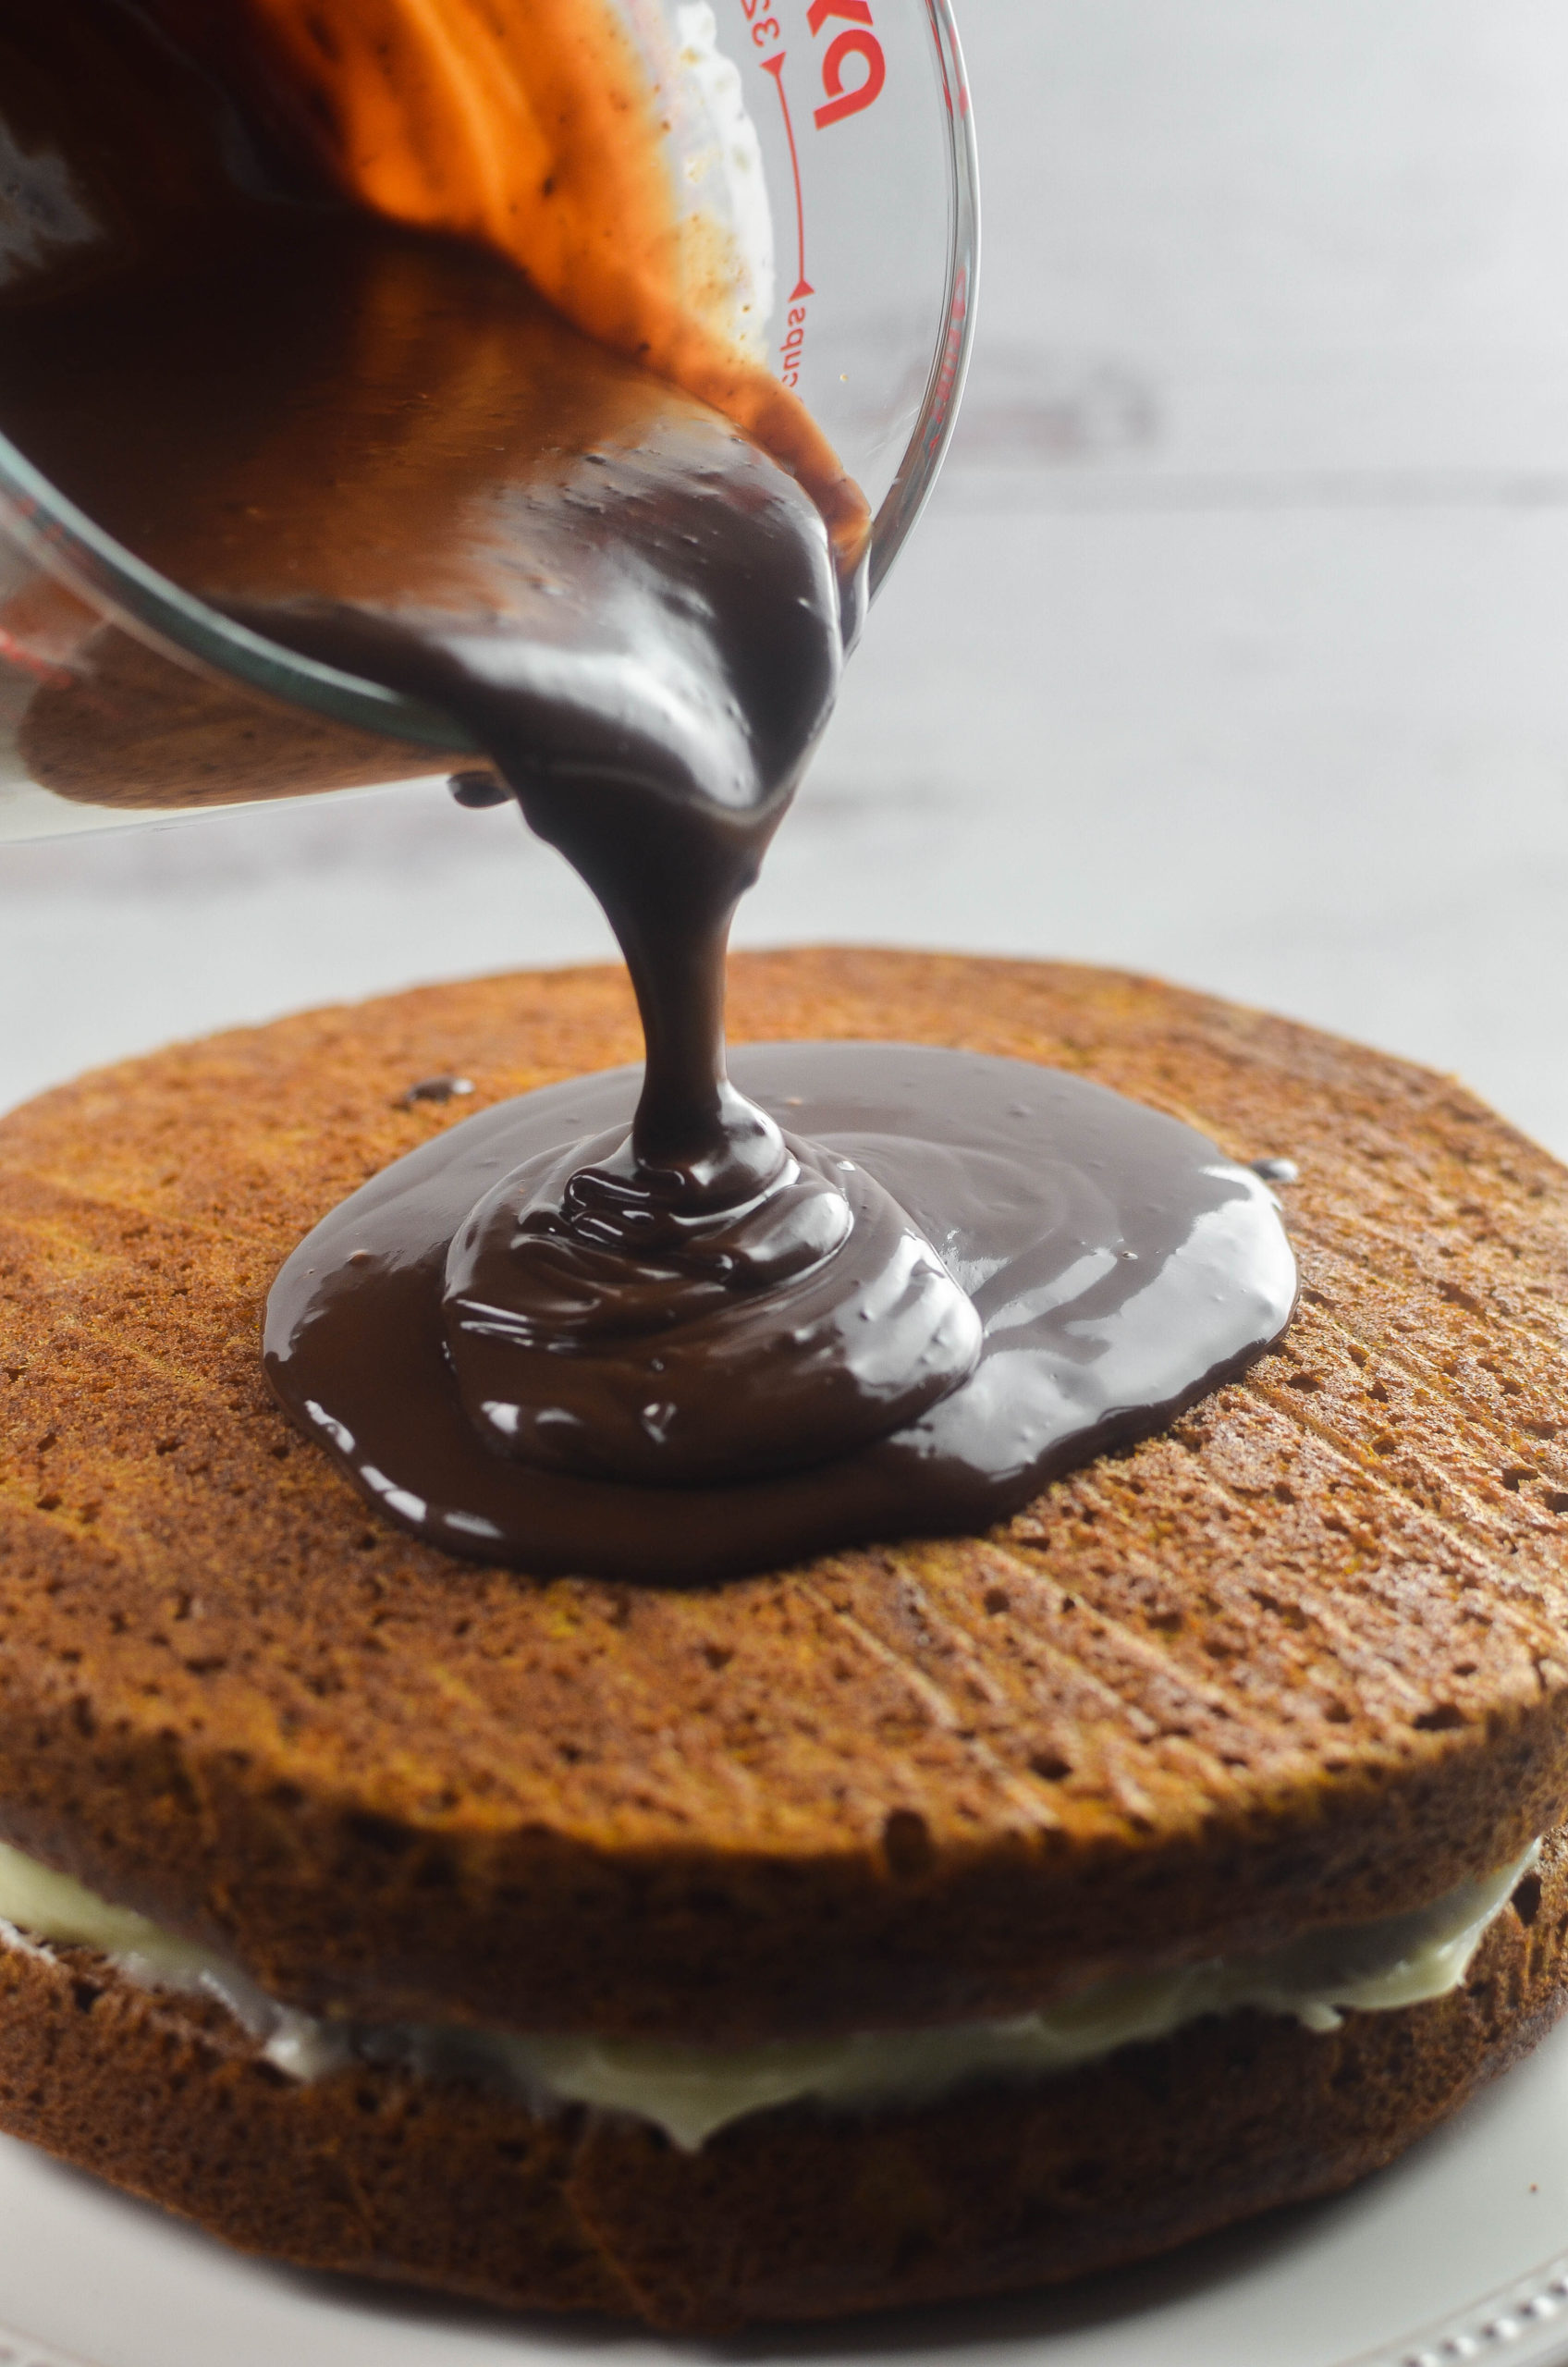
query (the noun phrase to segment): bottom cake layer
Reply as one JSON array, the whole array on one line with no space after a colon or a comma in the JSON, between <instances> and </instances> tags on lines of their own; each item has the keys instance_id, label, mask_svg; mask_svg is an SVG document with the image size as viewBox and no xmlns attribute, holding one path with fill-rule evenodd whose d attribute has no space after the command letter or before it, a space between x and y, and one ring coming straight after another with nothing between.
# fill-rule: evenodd
<instances>
[{"instance_id":1,"label":"bottom cake layer","mask_svg":"<svg viewBox=\"0 0 1568 2367\"><path fill-rule=\"evenodd\" d=\"M1023 2288L1133 2261L1266 2209L1336 2190L1387 2163L1542 2037L1568 2000L1568 1838L1560 1831L1486 1934L1463 1986L1446 1997L1399 2010L1353 2013L1329 2032L1250 2010L1205 2019L1077 2070L1021 2084L981 2084L923 2108L851 2116L800 2105L755 2115L687 2153L645 2122L574 2107L546 2116L509 2094L359 2063L308 2085L289 2080L218 2004L140 1988L90 1948L39 1945L7 1928L0 1953L0 2126L189 2218L239 2247L309 2267L406 2280L518 2308L602 2311L673 2329L721 2331L751 2320L802 2319Z\"/></svg>"}]
</instances>

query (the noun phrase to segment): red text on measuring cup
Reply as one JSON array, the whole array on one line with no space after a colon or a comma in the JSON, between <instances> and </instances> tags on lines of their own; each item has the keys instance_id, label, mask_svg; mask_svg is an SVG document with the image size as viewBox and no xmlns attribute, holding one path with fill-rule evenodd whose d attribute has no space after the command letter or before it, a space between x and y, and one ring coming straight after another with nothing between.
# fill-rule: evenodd
<instances>
[{"instance_id":1,"label":"red text on measuring cup","mask_svg":"<svg viewBox=\"0 0 1568 2367\"><path fill-rule=\"evenodd\" d=\"M812 0L807 18L814 35L820 35L830 19L848 19L845 29L836 32L822 58L822 80L827 101L815 110L815 122L821 129L867 109L877 98L886 83L886 60L875 31L869 0ZM846 68L856 60L855 79L846 82Z\"/></svg>"}]
</instances>

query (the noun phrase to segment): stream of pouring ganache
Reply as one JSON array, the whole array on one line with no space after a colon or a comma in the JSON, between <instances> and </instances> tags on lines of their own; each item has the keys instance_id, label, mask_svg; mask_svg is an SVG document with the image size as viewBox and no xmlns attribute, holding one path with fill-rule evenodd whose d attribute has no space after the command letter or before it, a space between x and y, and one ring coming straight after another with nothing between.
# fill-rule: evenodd
<instances>
[{"instance_id":1,"label":"stream of pouring ganache","mask_svg":"<svg viewBox=\"0 0 1568 2367\"><path fill-rule=\"evenodd\" d=\"M968 1298L876 1179L790 1137L726 1077L723 1019L728 929L828 713L842 664L841 587L822 515L796 482L725 418L571 331L496 259L346 213L301 224L286 213L251 222L216 273L110 289L31 324L25 356L0 366L0 418L58 484L142 557L267 638L436 704L480 742L535 830L563 851L595 893L622 945L643 1020L648 1058L632 1124L617 1137L562 1146L460 1228L447 1282L447 1344L463 1402L486 1445L502 1454L586 1476L687 1482L802 1466L912 1419L974 1368L980 1327ZM766 1344L766 1393L729 1385ZM100 388L116 388L116 435L104 435Z\"/></svg>"}]
</instances>

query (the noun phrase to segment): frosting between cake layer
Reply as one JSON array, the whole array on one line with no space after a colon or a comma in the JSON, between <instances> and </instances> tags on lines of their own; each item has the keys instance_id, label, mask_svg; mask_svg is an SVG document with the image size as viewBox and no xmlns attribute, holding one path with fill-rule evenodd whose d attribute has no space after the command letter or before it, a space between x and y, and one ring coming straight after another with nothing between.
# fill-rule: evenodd
<instances>
[{"instance_id":1,"label":"frosting between cake layer","mask_svg":"<svg viewBox=\"0 0 1568 2367\"><path fill-rule=\"evenodd\" d=\"M682 2150L696 2151L718 2129L757 2112L804 2101L849 2111L925 2103L977 2079L1025 2081L1094 2062L1133 2042L1161 2039L1201 2017L1249 2008L1292 2017L1313 2031L1333 2030L1346 2011L1383 2011L1437 1999L1461 1985L1483 1935L1537 1853L1538 1843L1505 1868L1460 1885L1427 1907L1359 1926L1311 1933L1270 1952L1101 1982L1051 2009L994 2021L724 2049L579 2037L523 2036L452 2027L379 2027L318 2018L276 2003L239 1967L0 1844L0 1942L23 1949L78 1944L96 1948L139 1986L210 1995L234 2015L276 2067L303 2081L325 2077L356 2060L402 2066L426 2076L501 2080L544 2108L580 2104L638 2116L658 2127Z\"/></svg>"}]
</instances>

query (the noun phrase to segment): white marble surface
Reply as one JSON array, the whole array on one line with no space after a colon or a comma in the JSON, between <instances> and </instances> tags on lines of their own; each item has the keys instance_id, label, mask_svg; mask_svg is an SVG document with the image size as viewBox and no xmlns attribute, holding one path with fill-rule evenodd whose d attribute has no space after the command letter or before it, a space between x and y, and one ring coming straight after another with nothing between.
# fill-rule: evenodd
<instances>
[{"instance_id":1,"label":"white marble surface","mask_svg":"<svg viewBox=\"0 0 1568 2367\"><path fill-rule=\"evenodd\" d=\"M851 938L1076 956L1139 966L1279 1008L1460 1072L1536 1134L1568 1155L1568 975L1557 933L1568 913L1568 15L1552 0L965 0L962 13L986 150L988 251L980 360L955 461L875 617L831 735L740 928L743 941ZM90 1063L212 1026L430 977L603 953L605 933L572 877L508 816L459 814L436 787L0 852L0 1104Z\"/></svg>"}]
</instances>

